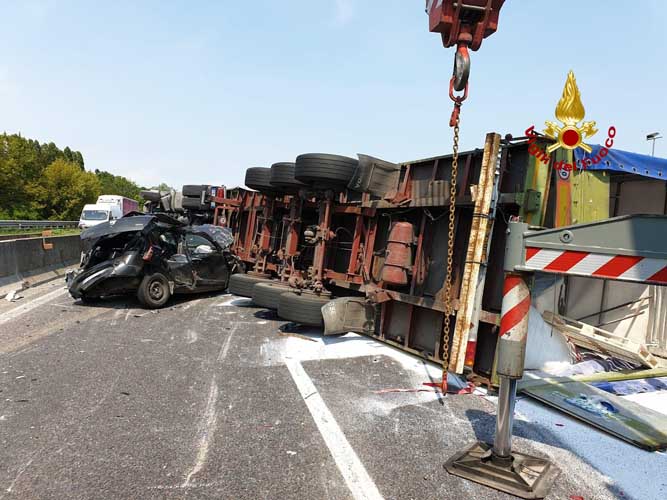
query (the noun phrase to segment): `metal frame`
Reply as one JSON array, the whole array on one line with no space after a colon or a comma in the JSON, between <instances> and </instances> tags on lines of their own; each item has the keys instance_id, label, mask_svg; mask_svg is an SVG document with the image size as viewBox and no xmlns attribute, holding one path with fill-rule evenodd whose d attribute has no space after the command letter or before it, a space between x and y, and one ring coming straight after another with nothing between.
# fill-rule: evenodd
<instances>
[{"instance_id":1,"label":"metal frame","mask_svg":"<svg viewBox=\"0 0 667 500\"><path fill-rule=\"evenodd\" d=\"M547 460L513 452L511 444L514 406L516 398L516 381L523 376L528 324L528 315L531 299L528 283L531 273L536 271L568 275L577 275L667 286L667 248L663 239L667 231L667 215L632 215L549 230L531 230L527 224L516 220L509 221L507 245L504 262L505 280L500 335L497 352L497 370L500 382L495 438L493 445L478 442L458 453L445 464L448 472L524 498L544 498L558 474L558 469ZM535 259L541 252L545 252L545 260Z\"/></svg>"}]
</instances>

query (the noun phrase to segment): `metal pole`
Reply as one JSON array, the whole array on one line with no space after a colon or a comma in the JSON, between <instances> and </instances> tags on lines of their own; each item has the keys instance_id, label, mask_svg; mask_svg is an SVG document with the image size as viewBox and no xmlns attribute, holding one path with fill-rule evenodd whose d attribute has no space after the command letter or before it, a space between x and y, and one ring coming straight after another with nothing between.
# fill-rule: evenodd
<instances>
[{"instance_id":1,"label":"metal pole","mask_svg":"<svg viewBox=\"0 0 667 500\"><path fill-rule=\"evenodd\" d=\"M531 301L529 289L522 274L516 273L506 273L503 291L503 295L498 353L497 372L500 378L500 384L496 425L496 432L493 449L493 456L499 459L508 459L511 455L511 441L513 417L516 395L516 380L522 378L528 329L528 315Z\"/></svg>"},{"instance_id":2,"label":"metal pole","mask_svg":"<svg viewBox=\"0 0 667 500\"><path fill-rule=\"evenodd\" d=\"M445 466L448 472L520 497L530 499L545 498L559 472L557 468L547 460L512 450L512 432L517 383L523 374L528 326L528 318L531 299L525 274L515 271L516 267L521 267L524 253L524 234L528 229L527 224L511 220L508 227L504 265L505 275L500 326L500 336L498 341L496 371L500 380L495 436L493 445L479 441L450 458Z\"/></svg>"},{"instance_id":3,"label":"metal pole","mask_svg":"<svg viewBox=\"0 0 667 500\"><path fill-rule=\"evenodd\" d=\"M517 380L504 376L500 376L500 383L495 436L493 448L493 455L500 458L507 459L511 456L511 444L514 410L516 398L516 390Z\"/></svg>"}]
</instances>

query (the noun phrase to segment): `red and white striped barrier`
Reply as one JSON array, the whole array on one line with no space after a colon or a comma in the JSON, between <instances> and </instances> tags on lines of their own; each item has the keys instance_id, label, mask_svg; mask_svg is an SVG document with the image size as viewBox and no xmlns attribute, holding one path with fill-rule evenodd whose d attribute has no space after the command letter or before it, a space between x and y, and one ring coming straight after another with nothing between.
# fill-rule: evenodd
<instances>
[{"instance_id":1,"label":"red and white striped barrier","mask_svg":"<svg viewBox=\"0 0 667 500\"><path fill-rule=\"evenodd\" d=\"M531 302L530 293L527 285L524 280L520 275L512 274L507 274L504 281L502 307L501 307L500 336L512 341L523 342L527 334L528 322L528 315Z\"/></svg>"},{"instance_id":2,"label":"red and white striped barrier","mask_svg":"<svg viewBox=\"0 0 667 500\"><path fill-rule=\"evenodd\" d=\"M530 270L554 273L565 273L572 275L606 278L618 280L662 284L667 284L667 260L643 257L620 255L611 255L577 251L566 251L528 247L526 249L525 269Z\"/></svg>"}]
</instances>

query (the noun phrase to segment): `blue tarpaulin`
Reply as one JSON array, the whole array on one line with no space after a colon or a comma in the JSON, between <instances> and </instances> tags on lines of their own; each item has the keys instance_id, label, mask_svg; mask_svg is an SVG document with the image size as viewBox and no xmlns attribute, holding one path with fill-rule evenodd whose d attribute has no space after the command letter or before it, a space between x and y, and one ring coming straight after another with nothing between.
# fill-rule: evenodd
<instances>
[{"instance_id":1,"label":"blue tarpaulin","mask_svg":"<svg viewBox=\"0 0 667 500\"><path fill-rule=\"evenodd\" d=\"M625 395L658 391L667 390L667 377L661 377L657 378L653 378L621 381L611 381L591 382L591 385L610 393L618 395Z\"/></svg>"},{"instance_id":2,"label":"blue tarpaulin","mask_svg":"<svg viewBox=\"0 0 667 500\"><path fill-rule=\"evenodd\" d=\"M590 164L585 167L589 170L605 170L629 173L662 180L667 180L667 159L659 158L610 148L605 156L600 157L600 152L603 146L599 145L590 145L592 149L592 153L586 153L582 148L576 148L574 152L577 168L581 168L581 160L590 159ZM597 159L597 164L592 161Z\"/></svg>"}]
</instances>

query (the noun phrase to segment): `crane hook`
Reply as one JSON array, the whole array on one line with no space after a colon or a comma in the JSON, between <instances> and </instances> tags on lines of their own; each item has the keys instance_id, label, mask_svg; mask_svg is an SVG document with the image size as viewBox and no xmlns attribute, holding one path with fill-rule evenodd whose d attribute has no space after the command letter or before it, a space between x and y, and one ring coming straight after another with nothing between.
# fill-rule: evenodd
<instances>
[{"instance_id":1,"label":"crane hook","mask_svg":"<svg viewBox=\"0 0 667 500\"><path fill-rule=\"evenodd\" d=\"M462 102L467 98L468 92L468 80L470 68L470 61L467 44L463 42L459 42L455 57L453 73L450 80L449 91L449 97L454 103L454 108L451 115L449 124L452 128L457 124L460 112ZM454 91L463 91L463 95L459 96L454 95Z\"/></svg>"},{"instance_id":2,"label":"crane hook","mask_svg":"<svg viewBox=\"0 0 667 500\"><path fill-rule=\"evenodd\" d=\"M466 42L459 42L455 56L453 72L454 86L454 90L459 91L464 90L467 86L470 69L470 59L468 50L468 46Z\"/></svg>"}]
</instances>

